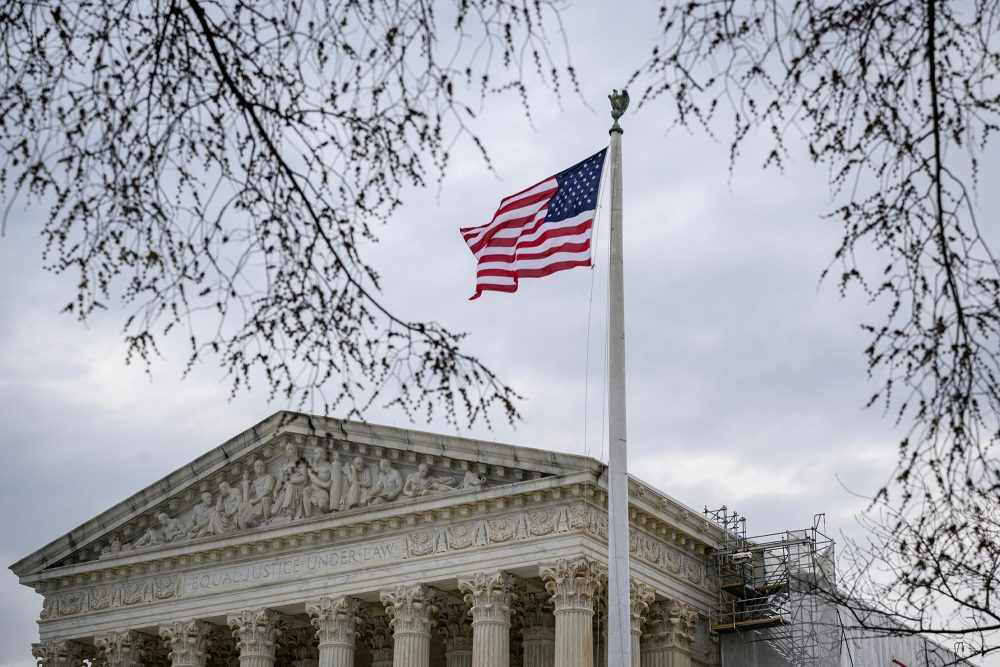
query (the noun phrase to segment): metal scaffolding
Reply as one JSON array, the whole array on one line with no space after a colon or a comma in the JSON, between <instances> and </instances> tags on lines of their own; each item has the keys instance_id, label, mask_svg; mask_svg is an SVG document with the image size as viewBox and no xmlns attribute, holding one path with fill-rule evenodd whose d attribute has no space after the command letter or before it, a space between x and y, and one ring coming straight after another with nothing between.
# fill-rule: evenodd
<instances>
[{"instance_id":1,"label":"metal scaffolding","mask_svg":"<svg viewBox=\"0 0 1000 667\"><path fill-rule=\"evenodd\" d=\"M717 576L718 594L711 611L711 630L722 635L735 635L726 644L742 647L742 643L765 644L742 650L743 655L754 656L737 662L749 665L781 664L808 667L830 664L833 650L826 640L828 621L825 617L827 607L821 604L816 591L833 585L835 577L832 540L825 534L825 515L817 514L810 528L747 538L746 518L724 507L714 510L705 509L705 515L725 528L725 538L719 549L709 554L709 569Z\"/></svg>"}]
</instances>

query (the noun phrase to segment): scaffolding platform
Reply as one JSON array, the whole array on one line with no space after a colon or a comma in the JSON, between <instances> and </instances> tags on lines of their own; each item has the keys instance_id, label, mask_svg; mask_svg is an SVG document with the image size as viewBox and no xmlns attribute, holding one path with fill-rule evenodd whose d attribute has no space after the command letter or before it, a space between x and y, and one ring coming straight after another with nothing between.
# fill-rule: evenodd
<instances>
[{"instance_id":1,"label":"scaffolding platform","mask_svg":"<svg viewBox=\"0 0 1000 667\"><path fill-rule=\"evenodd\" d=\"M812 528L747 538L746 518L726 507L715 510L705 509L705 515L723 528L725 537L719 548L708 555L708 565L717 582L717 598L711 609L711 631L721 634L737 634L745 642L767 642L772 653L783 656L790 664L808 667L817 665L822 651L818 645L816 626L820 616L814 591L833 582L833 541L823 533L824 515L815 515Z\"/></svg>"}]
</instances>

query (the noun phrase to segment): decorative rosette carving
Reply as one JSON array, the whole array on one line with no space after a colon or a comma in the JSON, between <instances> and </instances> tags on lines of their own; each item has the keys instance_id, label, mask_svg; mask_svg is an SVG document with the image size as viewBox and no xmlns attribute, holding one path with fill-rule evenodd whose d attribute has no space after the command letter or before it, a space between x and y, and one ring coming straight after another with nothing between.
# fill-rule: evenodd
<instances>
[{"instance_id":1,"label":"decorative rosette carving","mask_svg":"<svg viewBox=\"0 0 1000 667\"><path fill-rule=\"evenodd\" d=\"M607 576L606 569L597 563L585 557L572 560L560 559L552 566L544 566L539 569L540 576L545 582L545 589L550 593L555 612L572 609L592 611L595 598L602 589Z\"/></svg>"},{"instance_id":2,"label":"decorative rosette carving","mask_svg":"<svg viewBox=\"0 0 1000 667\"><path fill-rule=\"evenodd\" d=\"M360 617L361 604L356 598L345 597L325 597L306 603L306 612L311 618L311 623L316 629L315 635L318 639L320 646L332 644L345 644L354 645L356 637L358 624L364 620Z\"/></svg>"},{"instance_id":3,"label":"decorative rosette carving","mask_svg":"<svg viewBox=\"0 0 1000 667\"><path fill-rule=\"evenodd\" d=\"M228 617L227 622L237 640L237 646L241 656L262 656L274 658L277 638L282 634L285 624L281 613L268 609L244 610L238 615Z\"/></svg>"},{"instance_id":4,"label":"decorative rosette carving","mask_svg":"<svg viewBox=\"0 0 1000 667\"><path fill-rule=\"evenodd\" d=\"M507 573L501 572L489 575L482 572L478 572L469 577L458 578L458 588L464 595L465 602L470 605L473 622L509 622L511 605L515 597L514 591L515 577Z\"/></svg>"},{"instance_id":5,"label":"decorative rosette carving","mask_svg":"<svg viewBox=\"0 0 1000 667\"><path fill-rule=\"evenodd\" d=\"M402 585L391 591L384 591L380 593L380 600L383 604L390 619L390 626L396 634L406 634L429 633L434 624L434 617L437 613L440 595L434 588L421 584L409 587Z\"/></svg>"},{"instance_id":6,"label":"decorative rosette carving","mask_svg":"<svg viewBox=\"0 0 1000 667\"><path fill-rule=\"evenodd\" d=\"M194 620L177 620L160 627L159 634L165 640L170 652L169 657L173 665L205 665L209 641L215 627L203 621Z\"/></svg>"}]
</instances>

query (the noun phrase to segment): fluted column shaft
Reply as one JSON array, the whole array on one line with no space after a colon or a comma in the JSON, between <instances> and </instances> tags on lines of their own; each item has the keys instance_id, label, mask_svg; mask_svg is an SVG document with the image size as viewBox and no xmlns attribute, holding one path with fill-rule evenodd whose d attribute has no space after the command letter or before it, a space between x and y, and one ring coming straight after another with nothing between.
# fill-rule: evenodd
<instances>
[{"instance_id":1,"label":"fluted column shaft","mask_svg":"<svg viewBox=\"0 0 1000 667\"><path fill-rule=\"evenodd\" d=\"M606 578L606 573L595 563L585 557L571 561L559 560L553 567L540 567L540 575L546 583L546 590L551 594L554 607L555 629L554 667L593 667L593 634L592 623L594 598L602 588L602 579Z\"/></svg>"},{"instance_id":2,"label":"fluted column shaft","mask_svg":"<svg viewBox=\"0 0 1000 667\"><path fill-rule=\"evenodd\" d=\"M390 624L393 630L393 667L429 667L430 657L430 632L434 623L433 618L437 611L437 592L423 584L409 587L400 586L393 591L383 591L380 595L380 599L386 606L386 612L390 618Z\"/></svg>"},{"instance_id":3,"label":"fluted column shaft","mask_svg":"<svg viewBox=\"0 0 1000 667\"><path fill-rule=\"evenodd\" d=\"M459 590L465 594L464 599L471 608L473 640L472 647L472 667L510 667L510 609L513 598L514 578L509 574L501 572L489 575L480 572L468 577L458 579Z\"/></svg>"},{"instance_id":4,"label":"fluted column shaft","mask_svg":"<svg viewBox=\"0 0 1000 667\"><path fill-rule=\"evenodd\" d=\"M319 645L318 667L354 667L354 662L357 624L359 620L360 601L349 597L324 597L306 604L306 610L311 618L311 623L317 630Z\"/></svg>"},{"instance_id":5,"label":"fluted column shaft","mask_svg":"<svg viewBox=\"0 0 1000 667\"><path fill-rule=\"evenodd\" d=\"M267 609L246 610L237 615L228 617L228 624L238 638L237 647L239 651L240 667L273 667L275 662L275 655L277 639L281 632L282 619L278 613Z\"/></svg>"},{"instance_id":6,"label":"fluted column shaft","mask_svg":"<svg viewBox=\"0 0 1000 667\"><path fill-rule=\"evenodd\" d=\"M205 667L207 659L208 642L214 626L202 621L194 619L174 621L159 628L159 634L165 640L170 651L169 655L172 667Z\"/></svg>"}]
</instances>

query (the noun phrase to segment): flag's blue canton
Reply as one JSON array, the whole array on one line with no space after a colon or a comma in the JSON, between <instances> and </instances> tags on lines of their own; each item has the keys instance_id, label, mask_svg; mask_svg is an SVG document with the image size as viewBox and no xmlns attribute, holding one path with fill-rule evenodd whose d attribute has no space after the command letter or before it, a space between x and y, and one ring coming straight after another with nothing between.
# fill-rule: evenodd
<instances>
[{"instance_id":1,"label":"flag's blue canton","mask_svg":"<svg viewBox=\"0 0 1000 667\"><path fill-rule=\"evenodd\" d=\"M592 211L596 208L600 179L607 149L605 148L589 158L555 175L558 185L558 190L549 203L545 222L556 222L573 217L585 211Z\"/></svg>"}]
</instances>

